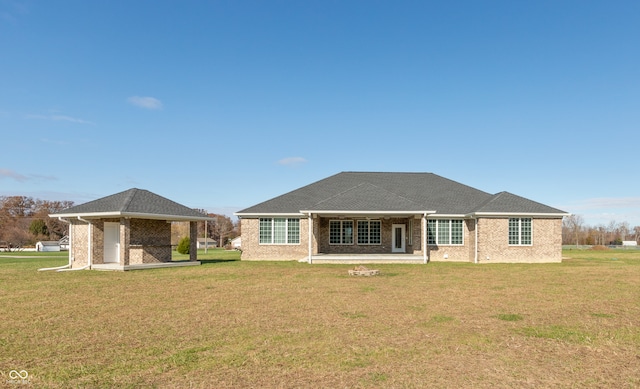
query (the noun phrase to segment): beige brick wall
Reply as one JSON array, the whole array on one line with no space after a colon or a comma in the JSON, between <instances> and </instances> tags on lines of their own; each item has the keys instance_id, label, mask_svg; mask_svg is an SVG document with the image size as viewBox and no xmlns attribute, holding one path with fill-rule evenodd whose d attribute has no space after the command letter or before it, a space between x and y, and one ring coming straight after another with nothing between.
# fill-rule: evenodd
<instances>
[{"instance_id":1,"label":"beige brick wall","mask_svg":"<svg viewBox=\"0 0 640 389\"><path fill-rule=\"evenodd\" d=\"M73 260L72 264L72 268L78 268L87 265L88 261L88 239L89 229L87 224L76 219L70 220L71 240L70 254Z\"/></svg>"},{"instance_id":2,"label":"beige brick wall","mask_svg":"<svg viewBox=\"0 0 640 389\"><path fill-rule=\"evenodd\" d=\"M70 220L72 235L71 254L73 259L72 268L84 267L88 262L88 242L89 228L91 228L91 259L93 264L104 264L104 222L115 222L120 223L120 265L166 262L171 261L171 224L163 220L129 219L117 219L100 219L91 221L91 227L85 222L75 219Z\"/></svg>"},{"instance_id":3,"label":"beige brick wall","mask_svg":"<svg viewBox=\"0 0 640 389\"><path fill-rule=\"evenodd\" d=\"M171 261L171 224L163 220L131 219L130 246L131 244L130 261L131 264L167 262Z\"/></svg>"},{"instance_id":4,"label":"beige brick wall","mask_svg":"<svg viewBox=\"0 0 640 389\"><path fill-rule=\"evenodd\" d=\"M562 256L562 236L561 232L562 224L562 219L532 219L532 246L509 246L508 241L508 218L480 218L478 222L478 258L480 263L502 262L509 263L534 263L561 262Z\"/></svg>"},{"instance_id":5,"label":"beige brick wall","mask_svg":"<svg viewBox=\"0 0 640 389\"><path fill-rule=\"evenodd\" d=\"M533 242L532 246L508 246L508 218L480 218L478 222L478 260L482 263L501 262L512 263L561 262L561 237L562 219L533 219L532 230ZM313 254L321 253L332 254L361 253L382 254L391 252L391 230L393 224L405 224L407 237L412 234L413 239L406 242L406 253L421 254L423 223L422 219L413 219L413 228L409 227L412 219L382 219L382 243L378 245L329 245L329 218L314 218ZM258 241L259 219L246 219L241 219L243 235L243 260L299 260L308 257L308 239L307 218L300 218L300 245L260 245ZM430 261L473 262L475 258L476 222L472 219L466 219L464 225L464 244L460 246L429 245L427 253Z\"/></svg>"},{"instance_id":6,"label":"beige brick wall","mask_svg":"<svg viewBox=\"0 0 640 389\"><path fill-rule=\"evenodd\" d=\"M430 261L439 262L469 262L474 260L475 252L475 222L471 219L466 219L463 224L463 245L428 245L428 256Z\"/></svg>"},{"instance_id":7,"label":"beige brick wall","mask_svg":"<svg viewBox=\"0 0 640 389\"><path fill-rule=\"evenodd\" d=\"M300 243L283 245L273 244L259 244L259 219L255 218L241 218L242 242L242 249L241 260L299 260L308 258L308 236L309 232L308 227L308 219L305 217L300 217ZM314 225L313 232L317 236L318 231L318 219L313 219ZM317 253L316 239L314 236L312 250L313 254Z\"/></svg>"}]
</instances>

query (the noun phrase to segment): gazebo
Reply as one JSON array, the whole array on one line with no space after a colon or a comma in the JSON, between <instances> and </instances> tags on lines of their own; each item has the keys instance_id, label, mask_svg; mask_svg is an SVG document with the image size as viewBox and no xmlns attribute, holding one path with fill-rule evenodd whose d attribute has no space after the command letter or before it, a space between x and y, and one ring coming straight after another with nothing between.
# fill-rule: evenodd
<instances>
[{"instance_id":1,"label":"gazebo","mask_svg":"<svg viewBox=\"0 0 640 389\"><path fill-rule=\"evenodd\" d=\"M60 212L48 215L69 223L69 263L58 268L42 269L63 271L89 269L102 270L127 270L182 266L191 266L201 264L197 259L197 222L214 220L197 211L146 190L134 188L69 208ZM172 261L171 232L171 225L173 221L190 222L190 256L188 261Z\"/></svg>"}]
</instances>

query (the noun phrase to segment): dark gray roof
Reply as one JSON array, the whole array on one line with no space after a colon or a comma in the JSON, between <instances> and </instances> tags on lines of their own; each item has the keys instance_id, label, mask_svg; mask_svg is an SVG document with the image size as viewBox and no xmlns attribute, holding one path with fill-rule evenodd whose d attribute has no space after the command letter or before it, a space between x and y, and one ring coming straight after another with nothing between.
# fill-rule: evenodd
<instances>
[{"instance_id":1,"label":"dark gray roof","mask_svg":"<svg viewBox=\"0 0 640 389\"><path fill-rule=\"evenodd\" d=\"M337 211L345 213L359 211L393 212L408 211L422 212L431 211L444 215L467 215L477 211L486 212L503 212L550 213L565 213L556 209L504 192L496 196L431 173L363 172L342 172L298 189L237 212L238 216L262 214L293 214L302 211Z\"/></svg>"},{"instance_id":2,"label":"dark gray roof","mask_svg":"<svg viewBox=\"0 0 640 389\"><path fill-rule=\"evenodd\" d=\"M564 213L564 212L555 208L506 192L500 192L492 197L489 201L475 209L474 213L480 214L485 213L495 214L496 213Z\"/></svg>"},{"instance_id":3,"label":"dark gray roof","mask_svg":"<svg viewBox=\"0 0 640 389\"><path fill-rule=\"evenodd\" d=\"M58 217L98 217L119 216L154 219L181 220L209 220L207 216L195 210L153 193L147 190L133 188L128 190L75 206L49 216Z\"/></svg>"}]
</instances>

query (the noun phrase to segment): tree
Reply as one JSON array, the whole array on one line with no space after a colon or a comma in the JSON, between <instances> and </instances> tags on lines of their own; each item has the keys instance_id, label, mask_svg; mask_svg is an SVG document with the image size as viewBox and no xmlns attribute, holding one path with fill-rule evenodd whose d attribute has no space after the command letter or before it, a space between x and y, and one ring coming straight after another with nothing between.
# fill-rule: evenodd
<instances>
[{"instance_id":1,"label":"tree","mask_svg":"<svg viewBox=\"0 0 640 389\"><path fill-rule=\"evenodd\" d=\"M177 247L177 251L181 254L189 254L190 252L190 238L188 237L183 237L180 241Z\"/></svg>"},{"instance_id":2,"label":"tree","mask_svg":"<svg viewBox=\"0 0 640 389\"><path fill-rule=\"evenodd\" d=\"M36 237L40 236L44 236L49 237L48 229L46 224L44 220L40 219L37 219L32 221L29 227L29 231Z\"/></svg>"},{"instance_id":3,"label":"tree","mask_svg":"<svg viewBox=\"0 0 640 389\"><path fill-rule=\"evenodd\" d=\"M583 226L584 222L583 218L579 215L573 214L563 219L563 230L567 229L567 231L574 240L575 245L579 245L579 236ZM569 242L568 238L566 241Z\"/></svg>"},{"instance_id":4,"label":"tree","mask_svg":"<svg viewBox=\"0 0 640 389\"><path fill-rule=\"evenodd\" d=\"M218 247L223 247L227 242L229 240L237 236L236 230L231 218L225 215L211 213L207 215L215 220L207 222L207 237L210 237L218 242ZM204 221L203 224L204 227Z\"/></svg>"}]
</instances>

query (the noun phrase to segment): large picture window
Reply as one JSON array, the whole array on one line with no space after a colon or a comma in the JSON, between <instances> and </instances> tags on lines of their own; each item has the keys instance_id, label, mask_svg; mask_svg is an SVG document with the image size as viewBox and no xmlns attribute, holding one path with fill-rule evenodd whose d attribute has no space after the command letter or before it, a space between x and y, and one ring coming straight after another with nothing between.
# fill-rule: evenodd
<instances>
[{"instance_id":1,"label":"large picture window","mask_svg":"<svg viewBox=\"0 0 640 389\"><path fill-rule=\"evenodd\" d=\"M361 245L371 244L369 245L381 244L381 221L377 220L358 220L357 225L357 243Z\"/></svg>"},{"instance_id":2,"label":"large picture window","mask_svg":"<svg viewBox=\"0 0 640 389\"><path fill-rule=\"evenodd\" d=\"M348 244L353 244L353 221L349 220L330 220L329 237L329 243L333 245Z\"/></svg>"},{"instance_id":3,"label":"large picture window","mask_svg":"<svg viewBox=\"0 0 640 389\"><path fill-rule=\"evenodd\" d=\"M508 237L509 245L532 245L532 218L509 218L509 235Z\"/></svg>"},{"instance_id":4,"label":"large picture window","mask_svg":"<svg viewBox=\"0 0 640 389\"><path fill-rule=\"evenodd\" d=\"M300 244L300 220L296 218L260 218L259 225L259 244Z\"/></svg>"},{"instance_id":5,"label":"large picture window","mask_svg":"<svg viewBox=\"0 0 640 389\"><path fill-rule=\"evenodd\" d=\"M427 243L431 245L461 245L464 243L463 236L463 220L449 219L427 219Z\"/></svg>"}]
</instances>

